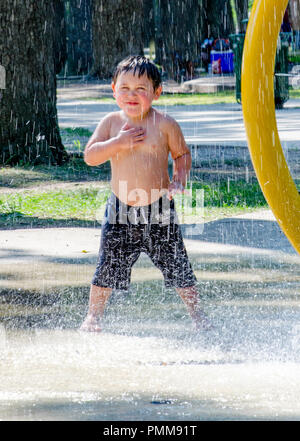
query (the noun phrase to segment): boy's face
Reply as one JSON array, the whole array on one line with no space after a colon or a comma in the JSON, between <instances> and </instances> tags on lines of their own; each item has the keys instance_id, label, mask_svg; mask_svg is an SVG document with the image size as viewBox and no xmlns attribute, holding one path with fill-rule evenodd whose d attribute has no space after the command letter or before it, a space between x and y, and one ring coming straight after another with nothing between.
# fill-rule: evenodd
<instances>
[{"instance_id":1,"label":"boy's face","mask_svg":"<svg viewBox=\"0 0 300 441\"><path fill-rule=\"evenodd\" d=\"M131 118L141 118L148 113L153 100L157 100L161 94L162 88L161 86L154 91L153 82L148 78L146 73L139 77L137 73L135 75L130 71L126 72L122 72L118 77L116 83L112 83L113 94L119 107Z\"/></svg>"}]
</instances>

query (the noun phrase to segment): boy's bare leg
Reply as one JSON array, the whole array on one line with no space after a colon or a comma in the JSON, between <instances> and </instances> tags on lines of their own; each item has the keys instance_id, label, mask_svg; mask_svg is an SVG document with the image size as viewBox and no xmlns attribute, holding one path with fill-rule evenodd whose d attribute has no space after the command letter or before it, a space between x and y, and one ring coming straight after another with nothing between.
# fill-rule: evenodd
<instances>
[{"instance_id":1,"label":"boy's bare leg","mask_svg":"<svg viewBox=\"0 0 300 441\"><path fill-rule=\"evenodd\" d=\"M101 332L101 320L103 316L106 304L111 294L112 290L113 289L109 288L99 287L95 285L91 285L90 290L89 306L88 313L85 319L80 328L81 330L86 331L97 332Z\"/></svg>"},{"instance_id":2,"label":"boy's bare leg","mask_svg":"<svg viewBox=\"0 0 300 441\"><path fill-rule=\"evenodd\" d=\"M208 319L205 313L200 309L199 300L199 295L196 286L185 288L175 288L186 306L189 313L192 319L195 323L197 330L209 330L213 329L213 326Z\"/></svg>"}]
</instances>

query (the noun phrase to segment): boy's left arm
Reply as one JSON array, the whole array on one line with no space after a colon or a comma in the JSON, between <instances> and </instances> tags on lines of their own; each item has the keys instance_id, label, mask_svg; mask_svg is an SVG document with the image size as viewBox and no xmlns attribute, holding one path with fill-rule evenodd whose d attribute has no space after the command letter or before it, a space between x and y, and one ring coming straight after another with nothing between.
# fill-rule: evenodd
<instances>
[{"instance_id":1,"label":"boy's left arm","mask_svg":"<svg viewBox=\"0 0 300 441\"><path fill-rule=\"evenodd\" d=\"M170 198L177 193L184 191L192 163L191 156L188 146L187 146L183 135L179 125L175 120L172 120L168 123L170 124L168 132L168 143L173 161L173 176L172 181L169 186L169 196Z\"/></svg>"}]
</instances>

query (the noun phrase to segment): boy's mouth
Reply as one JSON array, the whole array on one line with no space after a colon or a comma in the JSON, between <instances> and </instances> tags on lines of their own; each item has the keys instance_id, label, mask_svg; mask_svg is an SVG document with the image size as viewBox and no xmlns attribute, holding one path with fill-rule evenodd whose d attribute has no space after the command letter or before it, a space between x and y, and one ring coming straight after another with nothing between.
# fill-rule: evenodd
<instances>
[{"instance_id":1,"label":"boy's mouth","mask_svg":"<svg viewBox=\"0 0 300 441\"><path fill-rule=\"evenodd\" d=\"M127 102L128 105L134 105L132 106L137 105L138 105L138 102Z\"/></svg>"}]
</instances>

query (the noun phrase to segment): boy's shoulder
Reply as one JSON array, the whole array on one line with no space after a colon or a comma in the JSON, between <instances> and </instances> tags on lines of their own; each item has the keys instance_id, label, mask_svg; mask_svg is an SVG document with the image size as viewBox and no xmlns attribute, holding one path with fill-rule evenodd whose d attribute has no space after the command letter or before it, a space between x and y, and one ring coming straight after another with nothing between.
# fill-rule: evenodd
<instances>
[{"instance_id":1,"label":"boy's shoulder","mask_svg":"<svg viewBox=\"0 0 300 441\"><path fill-rule=\"evenodd\" d=\"M122 123L122 119L121 112L119 111L112 111L105 115L100 121L96 130L98 131L105 132L108 134L110 134L112 128L120 126Z\"/></svg>"},{"instance_id":2,"label":"boy's shoulder","mask_svg":"<svg viewBox=\"0 0 300 441\"><path fill-rule=\"evenodd\" d=\"M158 112L160 120L159 127L160 131L165 135L168 141L168 145L172 155L173 159L175 159L189 152L189 150L186 144L183 133L180 126L176 120L168 114Z\"/></svg>"},{"instance_id":3,"label":"boy's shoulder","mask_svg":"<svg viewBox=\"0 0 300 441\"><path fill-rule=\"evenodd\" d=\"M114 111L105 115L99 122L91 139L97 139L106 140L111 137L111 132L115 126L120 126L121 116L120 117L120 112L116 111Z\"/></svg>"},{"instance_id":4,"label":"boy's shoulder","mask_svg":"<svg viewBox=\"0 0 300 441\"><path fill-rule=\"evenodd\" d=\"M114 111L110 112L103 117L103 121L107 121L108 122L113 121L117 121L121 119L121 111Z\"/></svg>"},{"instance_id":5,"label":"boy's shoulder","mask_svg":"<svg viewBox=\"0 0 300 441\"><path fill-rule=\"evenodd\" d=\"M169 129L175 126L178 126L178 124L174 118L167 114L157 110L158 109L153 109L156 115L156 120L158 119L160 123L161 128L164 128Z\"/></svg>"}]
</instances>

